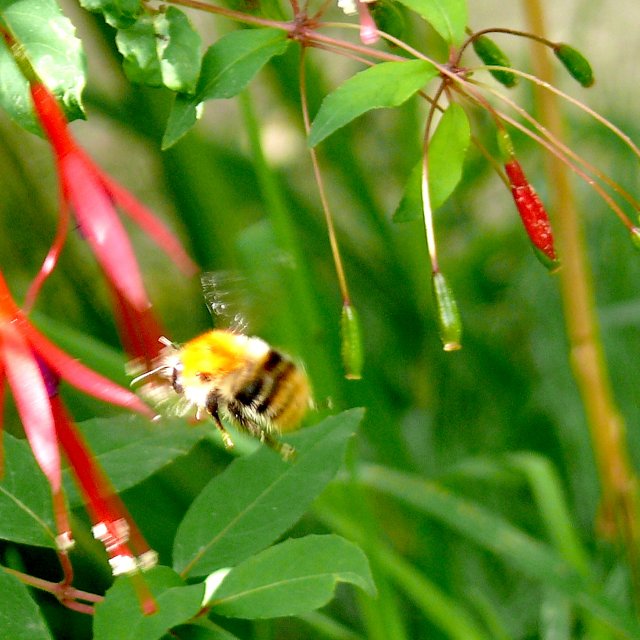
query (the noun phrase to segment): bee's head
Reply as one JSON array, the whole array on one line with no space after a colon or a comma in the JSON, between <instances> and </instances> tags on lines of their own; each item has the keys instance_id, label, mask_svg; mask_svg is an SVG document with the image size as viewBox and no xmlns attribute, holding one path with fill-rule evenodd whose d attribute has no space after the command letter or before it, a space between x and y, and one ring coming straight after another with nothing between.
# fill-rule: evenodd
<instances>
[{"instance_id":1,"label":"bee's head","mask_svg":"<svg viewBox=\"0 0 640 640\"><path fill-rule=\"evenodd\" d=\"M169 380L174 390L178 393L182 393L182 386L180 381L182 369L182 364L179 355L180 351L180 347L163 336L159 340L164 346L156 358L154 359L152 368L134 378L131 382L131 386L135 386L143 381L147 381L151 378L163 378ZM155 386L151 380L149 386Z\"/></svg>"}]
</instances>

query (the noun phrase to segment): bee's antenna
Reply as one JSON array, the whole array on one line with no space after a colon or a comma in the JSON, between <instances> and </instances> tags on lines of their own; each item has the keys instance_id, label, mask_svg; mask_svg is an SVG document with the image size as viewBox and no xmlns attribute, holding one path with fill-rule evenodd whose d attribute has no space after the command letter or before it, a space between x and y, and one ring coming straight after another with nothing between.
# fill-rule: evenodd
<instances>
[{"instance_id":1,"label":"bee's antenna","mask_svg":"<svg viewBox=\"0 0 640 640\"><path fill-rule=\"evenodd\" d=\"M179 349L179 345L178 344L173 342L164 336L162 336L158 338L158 342L159 342L167 347L171 347L175 349Z\"/></svg>"},{"instance_id":2,"label":"bee's antenna","mask_svg":"<svg viewBox=\"0 0 640 640\"><path fill-rule=\"evenodd\" d=\"M164 364L157 367L138 376L131 380L130 386L134 386L141 381L166 369L171 368Z\"/></svg>"}]
</instances>

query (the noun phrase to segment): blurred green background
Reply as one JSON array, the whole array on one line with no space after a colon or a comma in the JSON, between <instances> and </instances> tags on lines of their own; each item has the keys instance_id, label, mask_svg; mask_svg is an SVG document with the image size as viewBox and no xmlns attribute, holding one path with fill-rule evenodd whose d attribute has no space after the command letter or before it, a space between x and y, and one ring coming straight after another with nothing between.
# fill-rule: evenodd
<instances>
[{"instance_id":1,"label":"blurred green background","mask_svg":"<svg viewBox=\"0 0 640 640\"><path fill-rule=\"evenodd\" d=\"M362 381L345 381L340 360L339 322L341 301L302 127L297 88L297 49L274 61L238 100L207 103L203 121L170 151L158 151L171 99L166 91L132 88L123 78L111 30L70 4L67 8L87 49L90 82L85 97L89 121L74 123L73 132L99 163L170 223L204 271L233 270L246 277L252 330L303 360L311 378L319 415L354 406L366 406L366 418L349 462L366 461L433 480L549 544L541 509L511 453L533 451L554 466L567 501L572 531L586 548L590 570L614 601L627 602L628 574L614 547L595 536L600 491L583 410L571 373L557 280L535 260L506 190L476 149L470 149L462 184L436 216L440 263L456 295L464 323L463 350L443 353L437 333L422 222L395 224L390 219L410 170L418 158L426 107L415 100L392 112L371 112L335 134L319 147L319 156L335 219L353 301L361 317L365 359ZM382 540L496 638L618 637L604 627L596 632L547 585L537 582L435 519L390 499L368 493L362 524L365 537ZM599 317L615 395L628 427L629 450L636 467L640 454L638 388L640 263L623 227L585 184L574 180L593 270ZM635 2L577 0L548 6L549 37L573 43L592 60L596 86L584 91L558 70L559 86L598 110L637 141L637 30L640 8ZM19 301L41 263L55 230L57 194L53 164L47 145L0 116L0 266ZM69 351L125 383L120 348L107 293L88 250L76 233L69 239L59 267L44 288L34 316L38 324ZM422 638L458 637L407 594L383 564L373 562L381 595L377 605L344 589L325 613L343 627L321 631L329 619L285 620L240 627L240 637L273 638L337 637ZM140 232L129 224L151 297L171 339L182 342L212 326L197 279L188 282ZM187 461L125 496L155 545L162 551L157 512L146 503L154 490L160 500L175 501L176 520L222 455L203 446ZM583 114L567 106L568 144L632 192L637 191L637 159L614 137ZM326 53L311 51L308 82L312 115L324 95L359 67ZM471 27L525 27L517 3L470 2ZM547 191L540 150L527 140L517 139L518 156L544 201ZM432 31L411 22L407 40L442 60L446 57ZM499 41L517 67L530 71L527 42L502 37ZM207 45L231 26L223 20L194 15ZM69 392L69 402L78 421L105 408ZM494 131L485 114L469 111L474 135L488 142ZM523 83L509 95L531 109L531 88ZM196 463L200 474L187 485L185 470ZM314 529L324 526L310 516L300 527ZM331 508L327 498L319 508L320 522ZM553 626L544 621L549 610L562 622ZM174 526L171 511L162 513L168 528ZM340 513L340 491L336 491L334 516ZM78 621L77 637L86 632L86 622ZM466 65L478 64L469 53Z\"/></svg>"}]
</instances>

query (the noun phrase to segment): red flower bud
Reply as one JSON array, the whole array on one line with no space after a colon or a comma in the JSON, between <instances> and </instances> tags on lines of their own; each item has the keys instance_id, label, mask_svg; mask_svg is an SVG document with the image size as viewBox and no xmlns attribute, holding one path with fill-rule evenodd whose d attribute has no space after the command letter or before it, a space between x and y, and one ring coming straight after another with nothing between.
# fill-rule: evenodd
<instances>
[{"instance_id":1,"label":"red flower bud","mask_svg":"<svg viewBox=\"0 0 640 640\"><path fill-rule=\"evenodd\" d=\"M526 178L518 161L513 157L504 165L509 181L513 197L526 231L532 243L536 257L550 270L554 272L560 265L554 246L553 234L548 216L544 206L533 187Z\"/></svg>"}]
</instances>

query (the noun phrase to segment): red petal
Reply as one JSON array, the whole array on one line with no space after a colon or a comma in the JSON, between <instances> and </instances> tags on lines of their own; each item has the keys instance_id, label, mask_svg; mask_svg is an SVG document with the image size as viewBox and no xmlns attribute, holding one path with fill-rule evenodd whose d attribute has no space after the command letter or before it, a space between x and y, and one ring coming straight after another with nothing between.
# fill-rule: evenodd
<instances>
[{"instance_id":1,"label":"red petal","mask_svg":"<svg viewBox=\"0 0 640 640\"><path fill-rule=\"evenodd\" d=\"M148 308L150 304L145 291L138 265L126 233L119 219L113 203L103 185L96 168L88 157L79 150L61 159L60 169L67 193L79 223L81 233L91 246L108 279L126 296L133 305L140 309Z\"/></svg>"},{"instance_id":2,"label":"red petal","mask_svg":"<svg viewBox=\"0 0 640 640\"><path fill-rule=\"evenodd\" d=\"M100 172L100 176L107 190L112 196L114 200L130 218L136 222L167 254L179 267L186 275L193 275L198 271L198 267L191 259L173 233L148 209L137 200L130 192L104 173Z\"/></svg>"},{"instance_id":3,"label":"red petal","mask_svg":"<svg viewBox=\"0 0 640 640\"><path fill-rule=\"evenodd\" d=\"M5 380L5 373L1 357L0 360L0 481L4 476L4 454L3 431L4 402L5 392L4 386Z\"/></svg>"},{"instance_id":4,"label":"red petal","mask_svg":"<svg viewBox=\"0 0 640 640\"><path fill-rule=\"evenodd\" d=\"M25 297L25 301L23 305L24 312L28 314L33 305L38 294L42 286L56 265L67 235L69 224L70 214L69 207L62 193L60 195L60 208L58 226L55 237L52 244L38 273L32 282Z\"/></svg>"},{"instance_id":5,"label":"red petal","mask_svg":"<svg viewBox=\"0 0 640 640\"><path fill-rule=\"evenodd\" d=\"M133 360L143 362L146 370L152 368L152 364L163 347L158 339L165 334L151 308L140 311L133 307L128 301L116 288L112 286L112 291L117 322L122 343L126 352Z\"/></svg>"},{"instance_id":6,"label":"red petal","mask_svg":"<svg viewBox=\"0 0 640 640\"><path fill-rule=\"evenodd\" d=\"M51 402L55 422L55 426L60 445L63 450L85 498L94 523L102 521L116 521L123 518L124 514L111 510L107 498L115 492L113 488L88 447L69 418L59 397L54 397Z\"/></svg>"},{"instance_id":7,"label":"red petal","mask_svg":"<svg viewBox=\"0 0 640 640\"><path fill-rule=\"evenodd\" d=\"M51 401L60 446L64 452L83 495L94 526L102 522L109 533L111 529L110 537L116 530L111 526L115 523L123 523L127 535L121 540L123 544L131 539L131 545L138 555L150 552L149 546L137 527L127 508L119 497L107 476L75 425L69 417L59 397L54 397ZM113 536L115 540L119 536Z\"/></svg>"},{"instance_id":8,"label":"red petal","mask_svg":"<svg viewBox=\"0 0 640 640\"><path fill-rule=\"evenodd\" d=\"M133 393L95 372L71 357L52 343L35 329L23 316L20 320L20 328L33 347L49 366L72 385L88 394L105 401L140 413L149 417L154 417L154 413Z\"/></svg>"},{"instance_id":9,"label":"red petal","mask_svg":"<svg viewBox=\"0 0 640 640\"><path fill-rule=\"evenodd\" d=\"M6 324L1 328L2 338L2 359L5 366L7 378L12 391L23 426L36 460L50 483L54 494L60 490L61 482L60 458L54 422L49 398L41 372L27 341L14 324Z\"/></svg>"},{"instance_id":10,"label":"red petal","mask_svg":"<svg viewBox=\"0 0 640 640\"><path fill-rule=\"evenodd\" d=\"M56 154L59 158L74 151L77 147L75 142L70 133L65 115L52 92L43 83L35 83L30 86L31 94L35 109L36 114L41 125L52 145Z\"/></svg>"}]
</instances>

